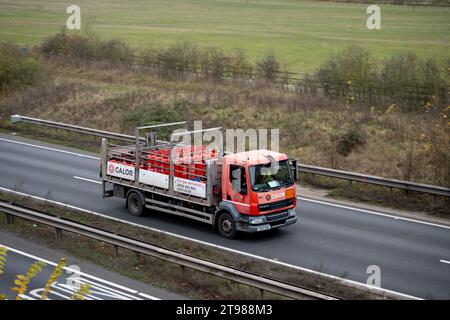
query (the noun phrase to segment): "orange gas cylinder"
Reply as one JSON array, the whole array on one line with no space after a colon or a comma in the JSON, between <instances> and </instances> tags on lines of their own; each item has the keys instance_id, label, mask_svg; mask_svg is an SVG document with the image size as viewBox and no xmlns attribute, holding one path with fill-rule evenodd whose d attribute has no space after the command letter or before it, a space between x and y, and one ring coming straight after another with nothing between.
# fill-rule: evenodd
<instances>
[{"instance_id":1,"label":"orange gas cylinder","mask_svg":"<svg viewBox=\"0 0 450 320\"><path fill-rule=\"evenodd\" d=\"M199 175L197 164L200 160L201 162L201 158L197 155L192 157L190 162L189 165L189 179L192 180L198 180L198 173Z\"/></svg>"},{"instance_id":2,"label":"orange gas cylinder","mask_svg":"<svg viewBox=\"0 0 450 320\"><path fill-rule=\"evenodd\" d=\"M168 175L170 174L170 158L167 156L163 156L161 159L163 168L161 173Z\"/></svg>"},{"instance_id":3,"label":"orange gas cylinder","mask_svg":"<svg viewBox=\"0 0 450 320\"><path fill-rule=\"evenodd\" d=\"M201 158L198 158L198 162L195 162L194 164L196 176L196 180L201 180L205 179L206 175L206 165L202 160L201 162Z\"/></svg>"},{"instance_id":4,"label":"orange gas cylinder","mask_svg":"<svg viewBox=\"0 0 450 320\"><path fill-rule=\"evenodd\" d=\"M147 155L148 162L147 160L148 167L148 170L153 171L155 171L155 167L154 169L155 163L155 155L151 154Z\"/></svg>"},{"instance_id":5,"label":"orange gas cylinder","mask_svg":"<svg viewBox=\"0 0 450 320\"><path fill-rule=\"evenodd\" d=\"M182 158L183 154L183 148L179 146L172 148L172 155L170 155L170 152L169 155L170 156L173 156L175 160L176 159Z\"/></svg>"},{"instance_id":6,"label":"orange gas cylinder","mask_svg":"<svg viewBox=\"0 0 450 320\"><path fill-rule=\"evenodd\" d=\"M195 167L193 162L193 158L192 156L189 160L190 161L183 162L183 164L184 166L185 164L188 175L188 177L187 178L192 180L193 179L195 178ZM189 159L185 159L187 160Z\"/></svg>"},{"instance_id":7,"label":"orange gas cylinder","mask_svg":"<svg viewBox=\"0 0 450 320\"><path fill-rule=\"evenodd\" d=\"M159 156L155 155L154 158L154 168L153 166L154 170L153 171L160 173L162 172L162 167L161 169L162 165L161 156Z\"/></svg>"},{"instance_id":8,"label":"orange gas cylinder","mask_svg":"<svg viewBox=\"0 0 450 320\"><path fill-rule=\"evenodd\" d=\"M170 155L170 151L167 147L167 149L162 149L160 150L161 154L162 155L166 157L168 157Z\"/></svg>"},{"instance_id":9,"label":"orange gas cylinder","mask_svg":"<svg viewBox=\"0 0 450 320\"><path fill-rule=\"evenodd\" d=\"M182 179L187 179L188 177L187 171L188 171L187 167L186 166L182 164L179 164L174 166L175 174L174 172L175 177L184 178Z\"/></svg>"},{"instance_id":10,"label":"orange gas cylinder","mask_svg":"<svg viewBox=\"0 0 450 320\"><path fill-rule=\"evenodd\" d=\"M186 156L190 156L192 154L193 150L193 146L191 145L186 145L184 146L183 147L183 154Z\"/></svg>"},{"instance_id":11,"label":"orange gas cylinder","mask_svg":"<svg viewBox=\"0 0 450 320\"><path fill-rule=\"evenodd\" d=\"M196 145L192 147L194 148L193 149L194 157L198 156L202 156L203 152L203 146L200 146Z\"/></svg>"}]
</instances>

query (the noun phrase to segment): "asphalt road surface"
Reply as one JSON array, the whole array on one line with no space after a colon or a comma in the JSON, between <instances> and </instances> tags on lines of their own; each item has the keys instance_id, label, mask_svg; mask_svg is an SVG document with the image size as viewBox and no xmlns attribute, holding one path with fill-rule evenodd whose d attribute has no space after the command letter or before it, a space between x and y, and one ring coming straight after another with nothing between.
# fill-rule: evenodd
<instances>
[{"instance_id":1,"label":"asphalt road surface","mask_svg":"<svg viewBox=\"0 0 450 320\"><path fill-rule=\"evenodd\" d=\"M66 266L56 282L52 284L47 299L54 300L70 299L83 283L90 285L90 294L85 296L85 300L148 300L171 299L186 299L182 296L177 295L107 270L69 255L63 251L45 247L20 238L8 232L0 231L0 245L8 248L4 272L0 279L0 294L6 294L8 299L14 299L16 294L11 288L15 286L14 281L19 274L25 275L32 264L38 261L44 262L45 266L30 282L25 293L20 297L25 300L37 300L41 299L44 288L57 263L62 257L66 257Z\"/></svg>"},{"instance_id":2,"label":"asphalt road surface","mask_svg":"<svg viewBox=\"0 0 450 320\"><path fill-rule=\"evenodd\" d=\"M124 206L124 200L113 198L102 199L99 182L99 167L96 155L85 152L18 138L8 135L0 135L0 186L65 203L144 225L222 246L337 276L365 283L370 275L367 271L369 266L378 266L381 272L381 287L387 289L423 298L434 299L450 299L450 228L448 227L395 218L328 204L300 199L296 210L300 220L294 225L254 235L242 235L236 240L225 239L212 232L211 227L205 224L162 213L153 212L145 217L136 217L130 216Z\"/></svg>"}]
</instances>

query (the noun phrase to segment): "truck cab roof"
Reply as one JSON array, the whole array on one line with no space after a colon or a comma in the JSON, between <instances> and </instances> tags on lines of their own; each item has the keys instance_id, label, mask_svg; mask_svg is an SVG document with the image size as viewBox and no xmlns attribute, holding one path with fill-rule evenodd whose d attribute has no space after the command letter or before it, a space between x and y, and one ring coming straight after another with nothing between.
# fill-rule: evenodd
<instances>
[{"instance_id":1,"label":"truck cab roof","mask_svg":"<svg viewBox=\"0 0 450 320\"><path fill-rule=\"evenodd\" d=\"M281 153L269 150L263 149L261 150L254 150L226 155L223 159L224 163L230 164L243 165L254 165L270 163L272 161L280 161L288 159L286 155Z\"/></svg>"}]
</instances>

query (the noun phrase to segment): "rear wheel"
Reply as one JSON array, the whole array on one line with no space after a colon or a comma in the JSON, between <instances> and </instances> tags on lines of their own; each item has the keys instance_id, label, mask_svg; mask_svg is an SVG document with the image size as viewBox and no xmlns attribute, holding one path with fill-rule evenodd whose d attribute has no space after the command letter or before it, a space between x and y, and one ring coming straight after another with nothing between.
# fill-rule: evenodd
<instances>
[{"instance_id":1,"label":"rear wheel","mask_svg":"<svg viewBox=\"0 0 450 320\"><path fill-rule=\"evenodd\" d=\"M144 210L144 202L143 198L139 193L132 191L128 193L127 198L127 207L130 214L134 216L140 216L143 214Z\"/></svg>"},{"instance_id":2,"label":"rear wheel","mask_svg":"<svg viewBox=\"0 0 450 320\"><path fill-rule=\"evenodd\" d=\"M217 225L220 235L221 235L227 238L232 239L235 237L236 233L236 224L232 216L232 215L227 212L225 212L219 215Z\"/></svg>"}]
</instances>

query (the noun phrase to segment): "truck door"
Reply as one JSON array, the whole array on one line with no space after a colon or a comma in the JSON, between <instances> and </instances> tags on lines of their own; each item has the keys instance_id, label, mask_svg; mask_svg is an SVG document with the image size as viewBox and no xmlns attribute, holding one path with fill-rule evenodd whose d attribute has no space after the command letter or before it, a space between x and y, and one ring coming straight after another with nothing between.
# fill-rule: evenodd
<instances>
[{"instance_id":1,"label":"truck door","mask_svg":"<svg viewBox=\"0 0 450 320\"><path fill-rule=\"evenodd\" d=\"M229 183L227 189L227 200L233 203L238 211L241 213L250 213L250 198L249 196L247 179L246 168L242 166L230 164L229 173Z\"/></svg>"}]
</instances>

